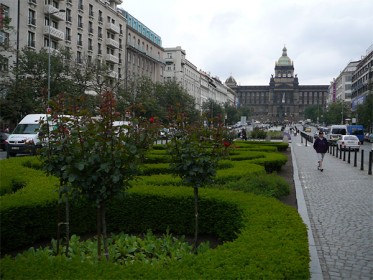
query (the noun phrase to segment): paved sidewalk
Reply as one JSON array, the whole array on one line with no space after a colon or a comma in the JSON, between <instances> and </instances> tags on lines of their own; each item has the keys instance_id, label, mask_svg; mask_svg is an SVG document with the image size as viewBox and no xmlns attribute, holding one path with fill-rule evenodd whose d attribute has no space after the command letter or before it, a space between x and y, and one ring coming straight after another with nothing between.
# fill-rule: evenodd
<instances>
[{"instance_id":1,"label":"paved sidewalk","mask_svg":"<svg viewBox=\"0 0 373 280\"><path fill-rule=\"evenodd\" d=\"M294 179L297 190L298 210L306 224L310 227L309 238L311 258L311 269L312 279L359 279L373 279L373 175L367 175L367 171L360 171L359 167L353 167L353 163L348 163L329 154L325 155L323 172L317 171L317 157L312 145L305 146L305 140L302 144L299 134L297 138L293 136L291 145L294 170Z\"/></svg>"}]
</instances>

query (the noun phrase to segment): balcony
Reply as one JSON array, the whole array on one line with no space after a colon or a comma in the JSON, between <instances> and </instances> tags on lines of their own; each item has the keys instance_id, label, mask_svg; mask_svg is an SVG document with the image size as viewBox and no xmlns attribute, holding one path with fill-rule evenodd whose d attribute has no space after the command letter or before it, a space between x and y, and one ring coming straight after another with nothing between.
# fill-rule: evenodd
<instances>
[{"instance_id":1,"label":"balcony","mask_svg":"<svg viewBox=\"0 0 373 280\"><path fill-rule=\"evenodd\" d=\"M119 26L114 25L116 24L111 23L107 23L106 25L106 29L113 32L117 34L120 32Z\"/></svg>"},{"instance_id":2,"label":"balcony","mask_svg":"<svg viewBox=\"0 0 373 280\"><path fill-rule=\"evenodd\" d=\"M64 32L61 31L53 27L49 26L45 26L43 32L44 35L49 36L49 31L50 33L51 38L59 40L64 40Z\"/></svg>"},{"instance_id":3,"label":"balcony","mask_svg":"<svg viewBox=\"0 0 373 280\"><path fill-rule=\"evenodd\" d=\"M57 55L61 52L59 50L52 47L50 48L46 46L42 48L47 52L45 53L47 53L51 52L49 53L53 55Z\"/></svg>"},{"instance_id":4,"label":"balcony","mask_svg":"<svg viewBox=\"0 0 373 280\"><path fill-rule=\"evenodd\" d=\"M28 0L29 5L33 7L36 7L37 5L37 1L35 0Z\"/></svg>"},{"instance_id":5,"label":"balcony","mask_svg":"<svg viewBox=\"0 0 373 280\"><path fill-rule=\"evenodd\" d=\"M106 54L106 58L105 56L106 61L107 61L118 64L119 60L118 57L110 54Z\"/></svg>"},{"instance_id":6,"label":"balcony","mask_svg":"<svg viewBox=\"0 0 373 280\"><path fill-rule=\"evenodd\" d=\"M106 41L106 45L109 46L113 47L114 48L119 48L119 42L114 40L115 39L107 38Z\"/></svg>"},{"instance_id":7,"label":"balcony","mask_svg":"<svg viewBox=\"0 0 373 280\"><path fill-rule=\"evenodd\" d=\"M46 5L44 8L44 12L47 16L50 15L50 17L55 19L61 21L65 20L65 12L59 12L59 9L51 5Z\"/></svg>"},{"instance_id":8,"label":"balcony","mask_svg":"<svg viewBox=\"0 0 373 280\"><path fill-rule=\"evenodd\" d=\"M174 58L170 57L166 57L165 59L165 63L168 64L173 64L174 62Z\"/></svg>"},{"instance_id":9,"label":"balcony","mask_svg":"<svg viewBox=\"0 0 373 280\"><path fill-rule=\"evenodd\" d=\"M118 73L116 71L110 70L109 69L108 75L109 77L117 79L118 77Z\"/></svg>"}]
</instances>

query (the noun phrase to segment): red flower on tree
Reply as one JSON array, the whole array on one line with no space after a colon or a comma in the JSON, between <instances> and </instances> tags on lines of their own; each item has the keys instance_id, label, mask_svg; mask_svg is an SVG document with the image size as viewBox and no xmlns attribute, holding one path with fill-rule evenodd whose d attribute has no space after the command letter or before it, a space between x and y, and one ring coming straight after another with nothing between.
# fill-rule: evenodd
<instances>
[{"instance_id":1,"label":"red flower on tree","mask_svg":"<svg viewBox=\"0 0 373 280\"><path fill-rule=\"evenodd\" d=\"M150 123L154 123L155 119L153 116L149 118Z\"/></svg>"}]
</instances>

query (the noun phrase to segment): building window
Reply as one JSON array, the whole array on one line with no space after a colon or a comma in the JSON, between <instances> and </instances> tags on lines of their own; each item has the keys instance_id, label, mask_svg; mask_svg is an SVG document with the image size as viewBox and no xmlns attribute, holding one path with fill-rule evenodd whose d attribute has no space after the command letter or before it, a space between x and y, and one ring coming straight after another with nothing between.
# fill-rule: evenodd
<instances>
[{"instance_id":1,"label":"building window","mask_svg":"<svg viewBox=\"0 0 373 280\"><path fill-rule=\"evenodd\" d=\"M93 49L92 43L92 39L90 38L88 38L88 50L92 51Z\"/></svg>"},{"instance_id":2,"label":"building window","mask_svg":"<svg viewBox=\"0 0 373 280\"><path fill-rule=\"evenodd\" d=\"M35 14L36 14L34 10L29 10L29 14L28 12L29 18L29 22L27 22L31 25L35 26L36 24L36 18Z\"/></svg>"},{"instance_id":3,"label":"building window","mask_svg":"<svg viewBox=\"0 0 373 280\"><path fill-rule=\"evenodd\" d=\"M78 33L77 35L78 37L77 44L78 46L82 46L82 34Z\"/></svg>"},{"instance_id":4,"label":"building window","mask_svg":"<svg viewBox=\"0 0 373 280\"><path fill-rule=\"evenodd\" d=\"M8 68L9 62L8 58L4 57L0 57L0 72L8 72Z\"/></svg>"},{"instance_id":5,"label":"building window","mask_svg":"<svg viewBox=\"0 0 373 280\"><path fill-rule=\"evenodd\" d=\"M98 37L101 38L102 38L102 28L100 27L98 27Z\"/></svg>"},{"instance_id":6,"label":"building window","mask_svg":"<svg viewBox=\"0 0 373 280\"><path fill-rule=\"evenodd\" d=\"M98 21L102 23L103 21L102 12L103 11L99 10L99 14Z\"/></svg>"},{"instance_id":7,"label":"building window","mask_svg":"<svg viewBox=\"0 0 373 280\"><path fill-rule=\"evenodd\" d=\"M93 34L93 24L90 20L89 23L89 30L88 30L90 34Z\"/></svg>"},{"instance_id":8,"label":"building window","mask_svg":"<svg viewBox=\"0 0 373 280\"><path fill-rule=\"evenodd\" d=\"M93 5L91 4L89 4L89 16L92 17L94 16L93 7Z\"/></svg>"},{"instance_id":9,"label":"building window","mask_svg":"<svg viewBox=\"0 0 373 280\"><path fill-rule=\"evenodd\" d=\"M5 32L1 31L0 32L0 45L3 46L8 46L9 44L9 34Z\"/></svg>"},{"instance_id":10,"label":"building window","mask_svg":"<svg viewBox=\"0 0 373 280\"><path fill-rule=\"evenodd\" d=\"M71 41L71 29L67 27L66 26L65 38L67 41Z\"/></svg>"},{"instance_id":11,"label":"building window","mask_svg":"<svg viewBox=\"0 0 373 280\"><path fill-rule=\"evenodd\" d=\"M71 11L70 9L66 9L66 14L65 12L66 16L66 21L70 23L71 23L72 20Z\"/></svg>"},{"instance_id":12,"label":"building window","mask_svg":"<svg viewBox=\"0 0 373 280\"><path fill-rule=\"evenodd\" d=\"M83 28L83 19L81 15L78 15L78 28Z\"/></svg>"},{"instance_id":13,"label":"building window","mask_svg":"<svg viewBox=\"0 0 373 280\"><path fill-rule=\"evenodd\" d=\"M77 63L81 64L82 62L82 53L79 51L77 51L77 58L76 56Z\"/></svg>"},{"instance_id":14,"label":"building window","mask_svg":"<svg viewBox=\"0 0 373 280\"><path fill-rule=\"evenodd\" d=\"M83 10L83 0L79 0L78 3L78 8L79 10Z\"/></svg>"},{"instance_id":15,"label":"building window","mask_svg":"<svg viewBox=\"0 0 373 280\"><path fill-rule=\"evenodd\" d=\"M28 47L35 48L35 34L32 32L28 32Z\"/></svg>"}]
</instances>

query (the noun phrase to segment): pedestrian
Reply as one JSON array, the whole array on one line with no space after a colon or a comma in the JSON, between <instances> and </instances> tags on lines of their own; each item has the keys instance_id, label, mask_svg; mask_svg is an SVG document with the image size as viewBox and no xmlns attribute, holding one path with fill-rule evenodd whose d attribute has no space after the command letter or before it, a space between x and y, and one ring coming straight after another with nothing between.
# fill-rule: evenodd
<instances>
[{"instance_id":1,"label":"pedestrian","mask_svg":"<svg viewBox=\"0 0 373 280\"><path fill-rule=\"evenodd\" d=\"M328 150L329 145L327 141L324 137L323 131L319 131L319 136L315 140L313 147L316 151L318 159L318 170L323 171L323 161L325 154Z\"/></svg>"},{"instance_id":2,"label":"pedestrian","mask_svg":"<svg viewBox=\"0 0 373 280\"><path fill-rule=\"evenodd\" d=\"M243 140L247 140L247 138L246 129L244 128L242 128L241 133L241 137Z\"/></svg>"}]
</instances>

